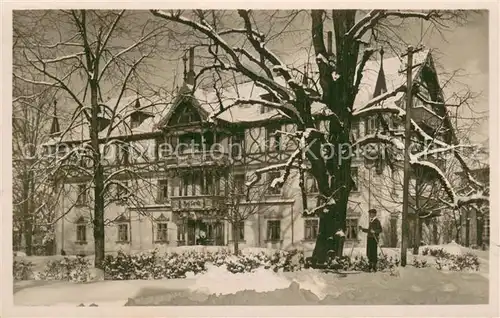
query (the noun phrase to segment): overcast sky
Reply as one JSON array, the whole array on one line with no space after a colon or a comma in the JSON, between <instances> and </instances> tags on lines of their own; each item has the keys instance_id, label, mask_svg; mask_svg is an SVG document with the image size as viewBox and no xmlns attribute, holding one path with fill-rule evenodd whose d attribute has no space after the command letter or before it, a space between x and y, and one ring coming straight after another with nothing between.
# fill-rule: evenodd
<instances>
[{"instance_id":1,"label":"overcast sky","mask_svg":"<svg viewBox=\"0 0 500 318\"><path fill-rule=\"evenodd\" d=\"M445 95L450 96L452 92L462 91L467 88L482 95L474 100L473 112L465 107L459 110L459 116L465 118L487 117L479 122L475 119L472 133L468 135L476 142L481 143L488 139L488 79L489 74L488 59L488 19L487 12L477 15L472 15L467 25L454 28L444 32L443 37L426 23L418 20L412 20L408 28L395 30L406 42L414 45L421 43L433 50L433 55L441 80L447 80L454 71L461 69L460 76L455 78L452 85L445 91ZM311 48L310 14L304 13L288 24L289 19L277 19L270 27L269 22L270 11L255 15L261 31L271 30L275 33L280 32L285 25L287 30L268 45L287 63L295 63L298 56L307 56L307 50ZM182 51L172 48L180 43L162 43L166 52L151 62L154 67L149 75L143 77L156 86L161 86L167 91L172 91L173 86L181 84L182 78ZM225 14L228 24L235 21L242 22L234 12ZM146 19L151 18L151 14L147 11L133 13L142 16ZM185 28L171 24L172 29L181 31ZM331 28L331 22L326 21L325 26L325 32ZM462 126L472 121L460 120L459 125ZM386 55L394 54L390 49L386 49ZM112 99L117 96L105 96ZM183 42L182 36L179 41ZM107 95L114 93L110 91Z\"/></svg>"}]
</instances>

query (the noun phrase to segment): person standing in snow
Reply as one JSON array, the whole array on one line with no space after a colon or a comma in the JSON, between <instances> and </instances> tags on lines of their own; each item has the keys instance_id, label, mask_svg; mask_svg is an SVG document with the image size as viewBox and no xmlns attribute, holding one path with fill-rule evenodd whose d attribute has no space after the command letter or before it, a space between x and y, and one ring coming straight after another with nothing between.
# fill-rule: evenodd
<instances>
[{"instance_id":1,"label":"person standing in snow","mask_svg":"<svg viewBox=\"0 0 500 318\"><path fill-rule=\"evenodd\" d=\"M378 251L378 247L379 236L382 231L382 227L380 222L377 218L377 209L371 209L368 211L369 215L369 224L368 228L364 228L360 226L359 227L363 232L368 233L367 240L367 247L366 251L369 264L369 270L371 273L372 269L375 273L377 271Z\"/></svg>"}]
</instances>

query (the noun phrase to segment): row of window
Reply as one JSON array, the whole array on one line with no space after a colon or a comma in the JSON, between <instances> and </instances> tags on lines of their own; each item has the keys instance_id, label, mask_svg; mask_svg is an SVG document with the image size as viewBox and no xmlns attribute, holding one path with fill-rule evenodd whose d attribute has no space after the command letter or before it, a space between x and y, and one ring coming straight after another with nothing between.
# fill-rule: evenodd
<instances>
[{"instance_id":1,"label":"row of window","mask_svg":"<svg viewBox=\"0 0 500 318\"><path fill-rule=\"evenodd\" d=\"M267 220L266 238L270 241L278 241L282 239L281 226L281 220ZM319 231L319 219L306 219L304 222L304 240L310 241L317 238ZM346 240L358 240L358 218L348 218L346 221ZM158 242L167 242L168 238L168 222L156 222L156 235L155 240ZM129 230L129 223L119 223L117 226L117 242L130 242ZM87 225L83 223L77 223L76 228L76 238L77 242L87 242ZM243 220L237 224L234 224L232 228L233 234L236 233L236 227L238 227L238 240L242 241L245 240L245 224ZM177 231L178 241L184 241L184 232L182 228ZM207 233L208 237L211 237L211 233ZM233 236L231 240L235 240Z\"/></svg>"},{"instance_id":2,"label":"row of window","mask_svg":"<svg viewBox=\"0 0 500 318\"><path fill-rule=\"evenodd\" d=\"M172 179L170 190L168 180L163 179L158 181L158 185L157 202L165 202L169 196L212 195L220 193L220 185L217 178L208 171L201 171L203 172L194 173L187 175L179 179ZM89 196L89 187L85 184L78 184L76 206L87 205ZM231 186L236 193L244 193L245 183L245 174L235 174L233 178L233 184ZM307 174L306 181L306 189L307 193L315 194L319 192L316 180L311 176ZM126 189L129 185L126 181L116 187L115 199L123 198L126 194ZM358 191L358 167L351 167L354 184L353 191ZM281 189L277 187L269 187L266 194L273 195L281 195ZM267 178L269 183L276 178L280 178L280 172L269 172ZM177 187L177 194L175 190Z\"/></svg>"},{"instance_id":3,"label":"row of window","mask_svg":"<svg viewBox=\"0 0 500 318\"><path fill-rule=\"evenodd\" d=\"M121 223L117 225L117 242L122 242L126 243L130 242L129 230L129 223ZM168 238L167 234L168 224L167 222L156 222L156 242L166 242ZM87 242L87 224L80 223L76 225L76 242Z\"/></svg>"}]
</instances>

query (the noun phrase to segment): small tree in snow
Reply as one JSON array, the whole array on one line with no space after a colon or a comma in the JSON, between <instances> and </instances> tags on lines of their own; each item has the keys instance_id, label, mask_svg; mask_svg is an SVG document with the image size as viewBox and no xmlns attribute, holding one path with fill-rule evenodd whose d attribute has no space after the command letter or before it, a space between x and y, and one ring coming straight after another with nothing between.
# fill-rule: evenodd
<instances>
[{"instance_id":1,"label":"small tree in snow","mask_svg":"<svg viewBox=\"0 0 500 318\"><path fill-rule=\"evenodd\" d=\"M223 180L223 185L227 191L226 200L226 213L221 216L221 219L226 220L231 226L232 239L234 246L234 254L239 255L239 245L244 229L241 229L241 225L255 215L265 213L268 209L263 200L270 186L270 182L262 182L249 187L246 186L246 176L250 173L245 170L241 171L231 164L228 168L226 176Z\"/></svg>"}]
</instances>

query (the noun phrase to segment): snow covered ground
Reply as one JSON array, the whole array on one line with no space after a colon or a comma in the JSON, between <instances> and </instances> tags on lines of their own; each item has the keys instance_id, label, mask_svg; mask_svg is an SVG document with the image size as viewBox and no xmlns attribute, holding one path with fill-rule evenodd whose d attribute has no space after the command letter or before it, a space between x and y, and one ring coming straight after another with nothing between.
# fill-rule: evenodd
<instances>
[{"instance_id":1,"label":"snow covered ground","mask_svg":"<svg viewBox=\"0 0 500 318\"><path fill-rule=\"evenodd\" d=\"M208 272L184 279L115 281L104 281L82 284L66 282L41 282L27 281L15 282L14 295L15 304L19 306L32 305L71 306L96 304L101 307L131 305L196 305L251 304L272 305L301 304L363 304L363 300L368 304L441 304L484 303L488 300L487 259L481 258L484 265L479 273L456 273L440 271L433 268L417 269L410 266L403 269L398 269L399 277L391 276L388 272L348 274L342 277L335 274L326 274L312 269L289 273L276 273L268 270L260 269L251 273L231 274L226 269L208 265ZM441 248L450 253L463 253L471 250L455 244L428 247ZM345 255L365 255L365 248L346 249ZM399 249L382 248L385 255L399 258ZM35 262L39 267L43 262L43 258L35 256ZM273 251L264 249L245 250L247 252ZM411 262L413 256L409 252L407 261Z\"/></svg>"},{"instance_id":2,"label":"snow covered ground","mask_svg":"<svg viewBox=\"0 0 500 318\"><path fill-rule=\"evenodd\" d=\"M15 306L37 305L64 306L76 307L81 304L88 306L94 303L101 307L132 305L152 306L179 305L301 305L324 304L338 305L395 304L403 305L410 304L480 304L488 302L488 280L475 273L444 272L431 268L419 269L410 267L399 270L400 276L392 276L387 272L350 274L346 276L324 273L314 270L307 270L291 273L276 273L269 271L256 271L255 273L233 274L214 268L203 274L188 279L139 281L109 281L81 284L62 282L22 289L13 295Z\"/></svg>"}]
</instances>

